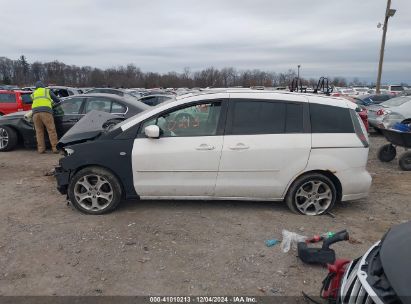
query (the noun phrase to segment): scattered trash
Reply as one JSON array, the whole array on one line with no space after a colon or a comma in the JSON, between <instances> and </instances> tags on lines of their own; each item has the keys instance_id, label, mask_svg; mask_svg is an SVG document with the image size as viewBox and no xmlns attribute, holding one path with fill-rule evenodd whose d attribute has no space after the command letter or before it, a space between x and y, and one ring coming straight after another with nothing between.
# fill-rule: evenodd
<instances>
[{"instance_id":1,"label":"scattered trash","mask_svg":"<svg viewBox=\"0 0 411 304\"><path fill-rule=\"evenodd\" d=\"M326 214L327 215L333 218L334 220L336 218L335 214L332 213L328 211Z\"/></svg>"},{"instance_id":2,"label":"scattered trash","mask_svg":"<svg viewBox=\"0 0 411 304\"><path fill-rule=\"evenodd\" d=\"M335 235L335 233L333 232L328 232L321 235L315 235L311 238L305 240L306 243L316 243L324 240L325 239L329 238Z\"/></svg>"},{"instance_id":3,"label":"scattered trash","mask_svg":"<svg viewBox=\"0 0 411 304\"><path fill-rule=\"evenodd\" d=\"M261 292L265 293L266 291L264 288L260 287L256 288Z\"/></svg>"},{"instance_id":4,"label":"scattered trash","mask_svg":"<svg viewBox=\"0 0 411 304\"><path fill-rule=\"evenodd\" d=\"M271 293L273 293L274 294L282 292L283 291L279 288L272 288L270 289Z\"/></svg>"},{"instance_id":5,"label":"scattered trash","mask_svg":"<svg viewBox=\"0 0 411 304\"><path fill-rule=\"evenodd\" d=\"M130 227L136 224L134 222L129 224L126 226Z\"/></svg>"},{"instance_id":6,"label":"scattered trash","mask_svg":"<svg viewBox=\"0 0 411 304\"><path fill-rule=\"evenodd\" d=\"M291 247L295 250L297 249L297 243L299 242L303 242L308 238L305 236L303 236L293 232L291 232L287 230L283 230L282 233L282 237L281 248L284 253L285 253L289 251Z\"/></svg>"},{"instance_id":7,"label":"scattered trash","mask_svg":"<svg viewBox=\"0 0 411 304\"><path fill-rule=\"evenodd\" d=\"M336 242L347 241L349 238L349 233L345 230L341 231L336 233L331 237L323 240L323 244L321 248L309 248L306 242L298 242L298 256L304 263L325 265L334 263L336 259L335 251L329 247Z\"/></svg>"},{"instance_id":8,"label":"scattered trash","mask_svg":"<svg viewBox=\"0 0 411 304\"><path fill-rule=\"evenodd\" d=\"M279 243L280 241L276 239L269 239L271 240L266 240L265 243L267 247L271 247Z\"/></svg>"},{"instance_id":9,"label":"scattered trash","mask_svg":"<svg viewBox=\"0 0 411 304\"><path fill-rule=\"evenodd\" d=\"M54 168L44 173L44 176L54 176L55 172L55 169Z\"/></svg>"},{"instance_id":10,"label":"scattered trash","mask_svg":"<svg viewBox=\"0 0 411 304\"><path fill-rule=\"evenodd\" d=\"M129 241L124 244L128 246L135 245L136 245L136 242L132 241Z\"/></svg>"},{"instance_id":11,"label":"scattered trash","mask_svg":"<svg viewBox=\"0 0 411 304\"><path fill-rule=\"evenodd\" d=\"M147 263L145 262L152 260L149 258L141 258L143 259L139 259L138 262L143 263Z\"/></svg>"}]
</instances>

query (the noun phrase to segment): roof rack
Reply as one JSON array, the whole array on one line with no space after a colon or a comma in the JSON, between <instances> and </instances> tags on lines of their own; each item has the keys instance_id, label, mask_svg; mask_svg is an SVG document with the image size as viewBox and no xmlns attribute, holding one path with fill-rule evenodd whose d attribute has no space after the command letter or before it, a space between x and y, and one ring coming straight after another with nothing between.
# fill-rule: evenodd
<instances>
[{"instance_id":1,"label":"roof rack","mask_svg":"<svg viewBox=\"0 0 411 304\"><path fill-rule=\"evenodd\" d=\"M316 94L324 94L328 96L333 92L333 88L331 87L330 87L328 78L324 77L320 77L320 78L315 89L313 93ZM294 77L289 88L290 92L298 92L305 93L307 92L307 88L302 86L302 81L299 77Z\"/></svg>"}]
</instances>

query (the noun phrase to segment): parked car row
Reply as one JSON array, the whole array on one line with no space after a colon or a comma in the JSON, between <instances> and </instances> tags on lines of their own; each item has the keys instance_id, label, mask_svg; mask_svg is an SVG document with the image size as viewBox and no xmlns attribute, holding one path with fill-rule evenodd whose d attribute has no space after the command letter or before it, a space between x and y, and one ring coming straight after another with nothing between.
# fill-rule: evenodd
<instances>
[{"instance_id":1,"label":"parked car row","mask_svg":"<svg viewBox=\"0 0 411 304\"><path fill-rule=\"evenodd\" d=\"M138 101L130 102L128 99L111 94L91 93L67 97L62 99L60 103L53 108L56 128L59 138L62 136L84 116L91 111L94 110L111 113L113 117L112 123L117 123L122 120L129 118L149 108L150 107ZM0 151L9 151L14 149L20 143L26 147L32 147L36 145L35 133L32 122L25 117L26 112L18 112L1 117L0 122L0 132L1 136L0 145Z\"/></svg>"},{"instance_id":2,"label":"parked car row","mask_svg":"<svg viewBox=\"0 0 411 304\"><path fill-rule=\"evenodd\" d=\"M373 94L374 95L376 94L376 90L375 88L363 87L335 87L334 86L332 95L337 96L346 95L354 97L365 95ZM380 87L380 93L382 94L389 95L393 97L400 95L409 88L405 88L401 85L384 85Z\"/></svg>"}]
</instances>

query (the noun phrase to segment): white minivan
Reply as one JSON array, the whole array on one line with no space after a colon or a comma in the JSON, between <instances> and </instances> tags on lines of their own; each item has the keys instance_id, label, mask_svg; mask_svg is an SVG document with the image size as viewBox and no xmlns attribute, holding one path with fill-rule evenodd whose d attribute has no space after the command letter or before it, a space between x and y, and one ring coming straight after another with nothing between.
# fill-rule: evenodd
<instances>
[{"instance_id":1,"label":"white minivan","mask_svg":"<svg viewBox=\"0 0 411 304\"><path fill-rule=\"evenodd\" d=\"M102 127L110 117L108 113L90 112L61 139L59 146L66 153L56 170L58 189L63 194L67 194L70 201L80 211L91 214L102 214L113 210L122 199L161 199L285 201L293 212L308 215L318 215L328 212L336 202L360 199L367 196L372 180L366 169L369 146L365 128L355 109L356 105L343 99L311 94L304 94L279 91L223 90L204 93L184 95L143 112L103 131Z\"/></svg>"}]
</instances>

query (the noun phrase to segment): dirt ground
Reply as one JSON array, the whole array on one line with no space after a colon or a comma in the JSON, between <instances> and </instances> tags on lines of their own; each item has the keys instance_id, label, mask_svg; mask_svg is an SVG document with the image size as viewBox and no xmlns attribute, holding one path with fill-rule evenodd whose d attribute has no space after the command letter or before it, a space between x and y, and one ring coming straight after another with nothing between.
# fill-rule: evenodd
<instances>
[{"instance_id":1,"label":"dirt ground","mask_svg":"<svg viewBox=\"0 0 411 304\"><path fill-rule=\"evenodd\" d=\"M281 203L176 201L131 201L122 203L119 209L111 214L100 216L91 216L82 214L66 204L65 198L57 192L54 177L43 175L57 164L59 156L50 154L39 155L33 150L21 150L0 154L0 295L252 295L256 296L273 295L300 295L302 290L312 295L318 295L321 283L326 274L325 268L303 265L297 258L295 252L283 253L278 245L268 248L263 241L273 238L281 239L281 231L285 229L308 235L347 228L352 236L362 244L338 244L334 246L338 257L355 258L363 254L367 248L380 238L391 225L409 220L411 216L410 200L411 194L410 179L411 173L400 171L396 160L390 163L381 163L376 158L376 149L386 141L381 137L372 136L368 168L374 179L369 198L361 201L340 204L334 209L335 219L329 216L309 217L294 215Z\"/></svg>"}]
</instances>

